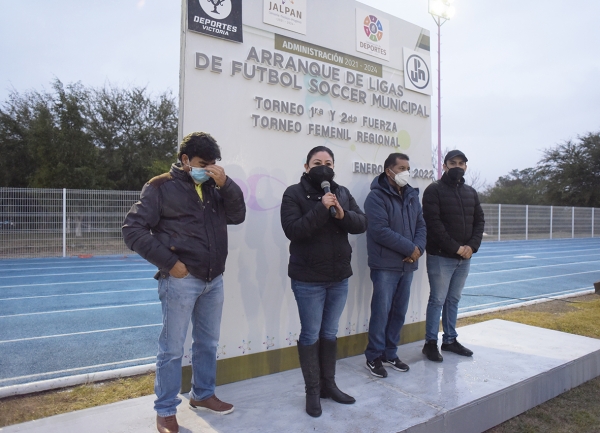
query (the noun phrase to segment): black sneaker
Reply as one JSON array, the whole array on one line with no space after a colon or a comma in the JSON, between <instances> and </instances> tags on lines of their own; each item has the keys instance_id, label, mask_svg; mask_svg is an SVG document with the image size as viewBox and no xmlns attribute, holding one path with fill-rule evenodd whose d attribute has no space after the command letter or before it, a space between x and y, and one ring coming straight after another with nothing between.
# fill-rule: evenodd
<instances>
[{"instance_id":1,"label":"black sneaker","mask_svg":"<svg viewBox=\"0 0 600 433\"><path fill-rule=\"evenodd\" d=\"M375 360L371 362L367 360L366 365L367 369L369 369L370 373L375 376L378 377L382 378L387 377L387 372L384 367L383 367L381 358L376 358Z\"/></svg>"},{"instance_id":2,"label":"black sneaker","mask_svg":"<svg viewBox=\"0 0 600 433\"><path fill-rule=\"evenodd\" d=\"M389 365L394 369L398 371L405 372L409 370L409 366L401 361L400 359L396 357L395 359L391 360L383 360L383 362Z\"/></svg>"},{"instance_id":3,"label":"black sneaker","mask_svg":"<svg viewBox=\"0 0 600 433\"><path fill-rule=\"evenodd\" d=\"M449 351L457 354L463 356L469 357L473 355L473 352L459 343L457 340L453 340L455 341L451 343L442 343L441 348L442 351Z\"/></svg>"},{"instance_id":4,"label":"black sneaker","mask_svg":"<svg viewBox=\"0 0 600 433\"><path fill-rule=\"evenodd\" d=\"M422 350L422 353L425 354L428 359L435 362L442 362L443 358L439 351L438 352L437 342L436 340L432 340L427 342L426 342Z\"/></svg>"}]
</instances>

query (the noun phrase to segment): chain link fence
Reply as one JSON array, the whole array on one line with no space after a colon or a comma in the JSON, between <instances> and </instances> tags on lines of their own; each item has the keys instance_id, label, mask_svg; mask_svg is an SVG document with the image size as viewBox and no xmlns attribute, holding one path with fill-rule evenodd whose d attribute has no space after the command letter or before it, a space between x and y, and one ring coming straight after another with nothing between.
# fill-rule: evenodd
<instances>
[{"instance_id":1,"label":"chain link fence","mask_svg":"<svg viewBox=\"0 0 600 433\"><path fill-rule=\"evenodd\" d=\"M139 191L112 191L56 189L0 188L0 258L55 257L124 254L130 253L122 240L121 229L124 218L131 206L139 197Z\"/></svg>"},{"instance_id":2,"label":"chain link fence","mask_svg":"<svg viewBox=\"0 0 600 433\"><path fill-rule=\"evenodd\" d=\"M592 208L553 206L521 205L491 204L482 204L485 217L484 241L517 240L579 238L597 237L600 233L600 212Z\"/></svg>"},{"instance_id":3,"label":"chain link fence","mask_svg":"<svg viewBox=\"0 0 600 433\"><path fill-rule=\"evenodd\" d=\"M131 206L139 197L139 191L113 191L54 189L0 188L0 258L54 257L126 254L130 253L122 240L121 226L125 216ZM486 219L484 241L547 239L593 237L600 235L600 212L592 208L517 205L482 204Z\"/></svg>"}]
</instances>

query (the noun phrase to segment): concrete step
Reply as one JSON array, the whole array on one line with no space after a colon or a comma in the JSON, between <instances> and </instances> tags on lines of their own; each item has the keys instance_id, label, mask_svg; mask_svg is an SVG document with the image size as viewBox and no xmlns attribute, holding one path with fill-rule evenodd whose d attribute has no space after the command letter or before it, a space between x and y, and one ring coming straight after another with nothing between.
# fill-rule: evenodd
<instances>
[{"instance_id":1,"label":"concrete step","mask_svg":"<svg viewBox=\"0 0 600 433\"><path fill-rule=\"evenodd\" d=\"M400 346L398 356L411 367L405 374L388 368L388 377L384 379L372 376L366 368L363 355L338 361L336 380L340 389L356 398L355 405L342 405L329 400L322 400L323 416L313 419L304 412L304 383L298 369L221 386L216 393L220 399L235 404L235 412L224 416L190 410L184 395L178 415L181 433L236 432L344 432L471 433L482 432L593 378L600 375L600 340L499 320L491 321L459 328L459 341L474 351L472 359L445 352L443 363L429 362L421 353L423 341ZM56 416L0 429L2 433L45 433L49 431L99 433L140 433L155 432L155 414L152 410L154 395Z\"/></svg>"}]
</instances>

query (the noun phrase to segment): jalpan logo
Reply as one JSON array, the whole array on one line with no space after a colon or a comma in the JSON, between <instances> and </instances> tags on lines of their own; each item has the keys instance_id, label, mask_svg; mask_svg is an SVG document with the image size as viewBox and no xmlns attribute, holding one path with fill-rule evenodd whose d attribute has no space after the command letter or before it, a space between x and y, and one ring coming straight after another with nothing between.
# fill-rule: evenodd
<instances>
[{"instance_id":1,"label":"jalpan logo","mask_svg":"<svg viewBox=\"0 0 600 433\"><path fill-rule=\"evenodd\" d=\"M430 76L429 70L426 62L419 55L413 54L407 58L405 67L408 73L408 77L411 83L418 89L424 89L428 86L429 82Z\"/></svg>"},{"instance_id":2,"label":"jalpan logo","mask_svg":"<svg viewBox=\"0 0 600 433\"><path fill-rule=\"evenodd\" d=\"M364 18L364 30L367 37L371 40L375 42L379 42L383 37L383 30L384 32L383 26L380 20L376 16L372 15L369 15Z\"/></svg>"},{"instance_id":3,"label":"jalpan logo","mask_svg":"<svg viewBox=\"0 0 600 433\"><path fill-rule=\"evenodd\" d=\"M231 12L232 8L231 0L198 0L202 8L206 14L215 19L221 20L227 18Z\"/></svg>"}]
</instances>

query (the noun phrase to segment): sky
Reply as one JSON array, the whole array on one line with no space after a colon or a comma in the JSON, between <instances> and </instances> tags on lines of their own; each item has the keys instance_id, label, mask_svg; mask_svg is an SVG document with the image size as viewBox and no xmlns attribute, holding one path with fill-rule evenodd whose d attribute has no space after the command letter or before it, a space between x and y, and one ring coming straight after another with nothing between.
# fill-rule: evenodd
<instances>
[{"instance_id":1,"label":"sky","mask_svg":"<svg viewBox=\"0 0 600 433\"><path fill-rule=\"evenodd\" d=\"M600 27L596 24L600 13L600 2L579 0L506 0L502 2L455 0L456 15L441 27L442 149L461 149L469 159L468 171L479 172L480 178L490 184L511 171L535 166L543 155L543 150L591 132L600 132ZM0 104L13 92L48 89L55 78L65 83L80 82L86 86L146 86L154 95L170 90L177 96L179 80L181 2L170 0L107 0L100 2L83 2L74 0L30 1L0 0ZM431 30L433 74L437 78L437 26L427 11L428 0L362 0L366 4ZM432 143L437 144L437 83L432 98Z\"/></svg>"}]
</instances>

